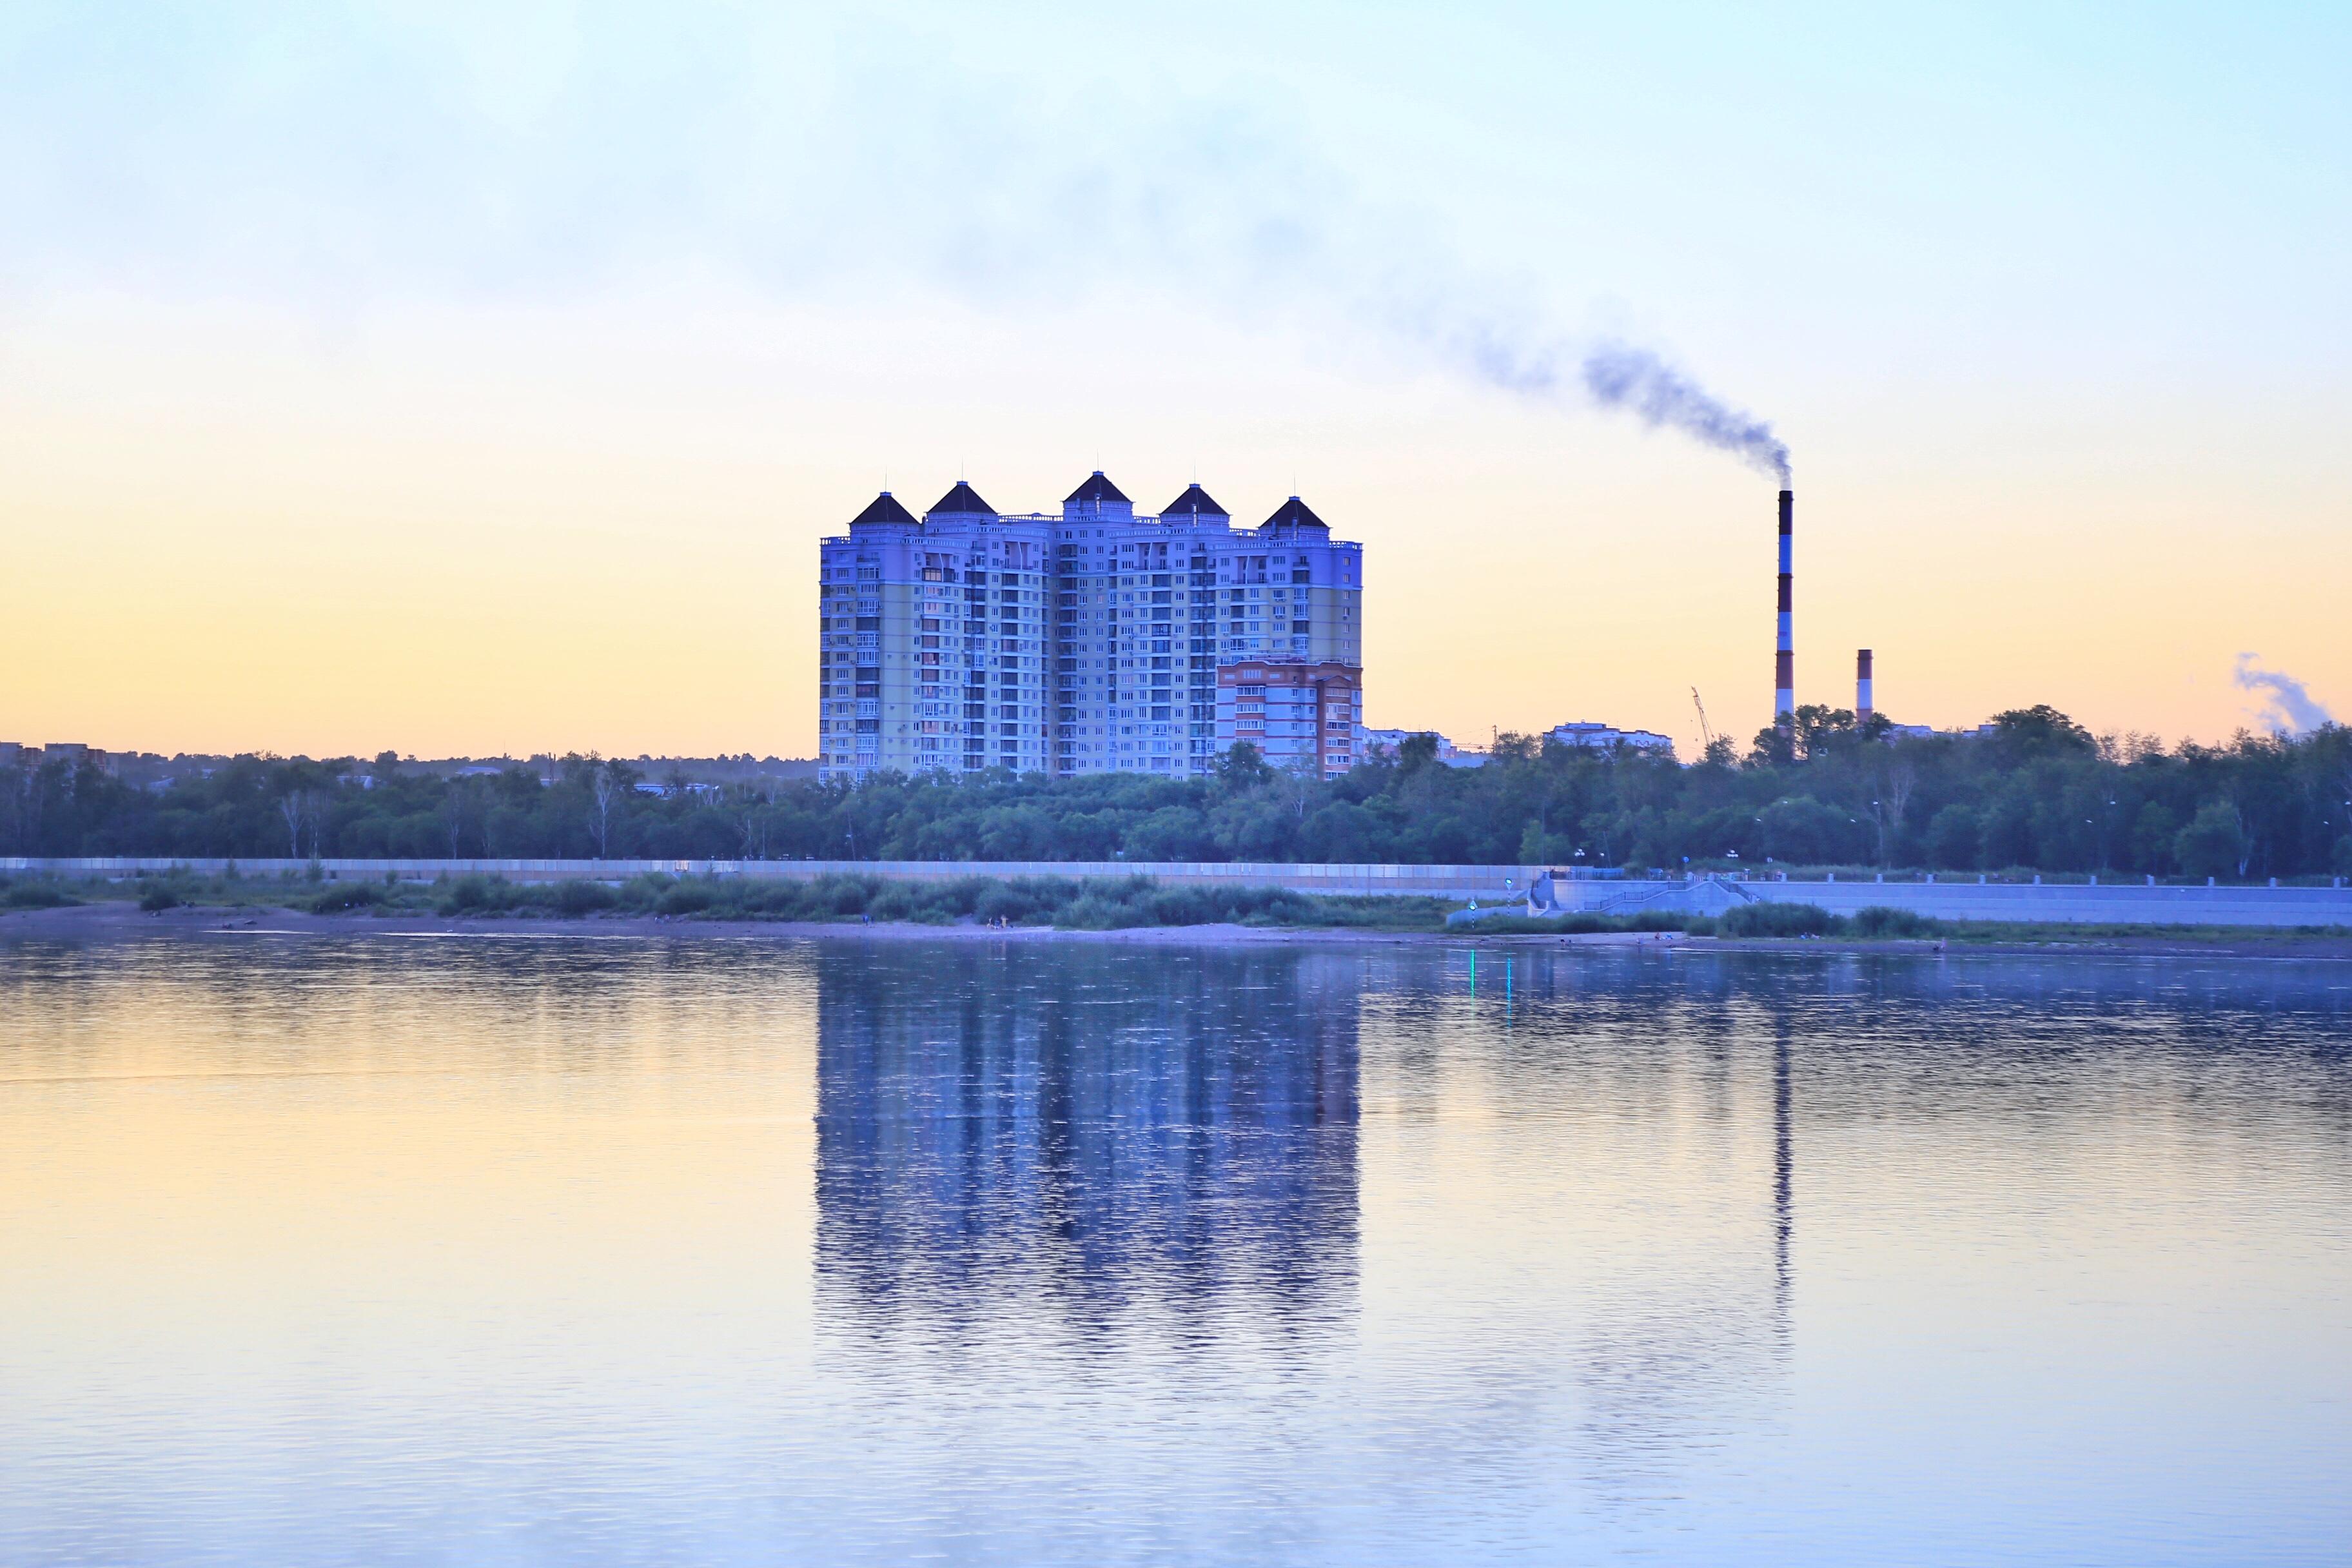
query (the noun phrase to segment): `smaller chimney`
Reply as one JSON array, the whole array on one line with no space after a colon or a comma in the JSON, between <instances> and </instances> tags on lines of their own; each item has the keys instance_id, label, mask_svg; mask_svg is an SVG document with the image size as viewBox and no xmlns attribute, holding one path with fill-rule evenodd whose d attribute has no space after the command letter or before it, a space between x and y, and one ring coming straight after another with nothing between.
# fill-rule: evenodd
<instances>
[{"instance_id":1,"label":"smaller chimney","mask_svg":"<svg viewBox=\"0 0 2352 1568\"><path fill-rule=\"evenodd\" d=\"M1867 725L1874 714L1873 669L1873 654L1871 649L1864 648L1857 652L1855 718L1858 725Z\"/></svg>"}]
</instances>

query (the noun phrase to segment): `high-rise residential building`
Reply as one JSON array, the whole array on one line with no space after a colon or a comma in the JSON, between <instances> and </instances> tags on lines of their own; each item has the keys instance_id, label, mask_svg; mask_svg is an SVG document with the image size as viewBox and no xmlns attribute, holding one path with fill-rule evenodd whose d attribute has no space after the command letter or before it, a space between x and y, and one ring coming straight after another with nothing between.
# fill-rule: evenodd
<instances>
[{"instance_id":1,"label":"high-rise residential building","mask_svg":"<svg viewBox=\"0 0 2352 1568\"><path fill-rule=\"evenodd\" d=\"M1219 668L1244 659L1349 669L1360 712L1362 546L1331 540L1329 528L1295 496L1256 528L1234 528L1230 515L1196 483L1157 516L1138 514L1129 498L1098 471L1066 498L1059 514L1000 514L961 481L919 520L886 492L821 548L819 700L821 778L852 780L877 772L973 771L996 765L1066 776L1118 770L1175 776L1205 773L1235 737L1219 707Z\"/></svg>"},{"instance_id":2,"label":"high-rise residential building","mask_svg":"<svg viewBox=\"0 0 2352 1568\"><path fill-rule=\"evenodd\" d=\"M974 770L1000 765L1028 773L1046 766L1050 524L1044 519L1002 517L965 482L960 481L919 521L886 490L852 521L848 534L823 542L820 589L820 778L854 780L877 771Z\"/></svg>"}]
</instances>

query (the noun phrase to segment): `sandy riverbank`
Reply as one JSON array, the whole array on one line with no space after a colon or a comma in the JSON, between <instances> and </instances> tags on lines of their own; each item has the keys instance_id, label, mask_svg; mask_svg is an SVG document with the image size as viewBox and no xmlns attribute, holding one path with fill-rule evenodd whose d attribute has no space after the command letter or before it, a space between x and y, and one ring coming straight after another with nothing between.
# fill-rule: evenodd
<instances>
[{"instance_id":1,"label":"sandy riverbank","mask_svg":"<svg viewBox=\"0 0 2352 1568\"><path fill-rule=\"evenodd\" d=\"M1723 939L1634 932L1570 935L1385 931L1342 928L1271 928L1224 924L1093 931L951 924L757 921L655 917L475 917L322 915L273 909L180 908L150 915L125 902L109 901L53 909L0 911L0 942L358 936L501 939L831 940L1012 943L1076 942L1125 945L1208 944L1264 947L1344 945L1609 949L1663 954L1738 952L1792 953L1840 952L2224 957L2352 961L2352 939L2264 934L2074 936L2060 926L2032 940Z\"/></svg>"}]
</instances>

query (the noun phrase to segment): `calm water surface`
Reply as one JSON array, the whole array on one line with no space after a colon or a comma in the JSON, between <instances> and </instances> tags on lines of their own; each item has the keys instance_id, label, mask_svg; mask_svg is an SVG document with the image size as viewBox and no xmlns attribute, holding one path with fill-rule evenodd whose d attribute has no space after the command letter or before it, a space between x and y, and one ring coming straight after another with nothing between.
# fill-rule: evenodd
<instances>
[{"instance_id":1,"label":"calm water surface","mask_svg":"<svg viewBox=\"0 0 2352 1568\"><path fill-rule=\"evenodd\" d=\"M42 1563L2344 1563L2352 1542L2352 965L1315 948L226 937L0 948L0 1557Z\"/></svg>"}]
</instances>

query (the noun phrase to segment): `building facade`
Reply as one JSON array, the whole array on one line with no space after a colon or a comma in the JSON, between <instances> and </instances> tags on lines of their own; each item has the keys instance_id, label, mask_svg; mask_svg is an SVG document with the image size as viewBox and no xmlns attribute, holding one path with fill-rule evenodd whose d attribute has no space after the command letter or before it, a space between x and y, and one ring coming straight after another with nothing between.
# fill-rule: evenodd
<instances>
[{"instance_id":1,"label":"building facade","mask_svg":"<svg viewBox=\"0 0 2352 1568\"><path fill-rule=\"evenodd\" d=\"M1235 737L1221 715L1219 668L1242 658L1352 670L1351 705L1360 712L1362 547L1331 539L1329 528L1295 496L1256 528L1234 528L1232 517L1196 483L1158 515L1139 514L1118 488L1097 471L1066 498L1058 514L1000 514L961 481L919 520L886 492L821 548L819 694L821 779L857 780L877 772L976 771L995 765L1066 776L1119 770L1176 776L1205 774Z\"/></svg>"},{"instance_id":2,"label":"building facade","mask_svg":"<svg viewBox=\"0 0 2352 1568\"><path fill-rule=\"evenodd\" d=\"M1448 737L1433 731L1404 729L1372 729L1360 727L1357 735L1358 747L1364 761L1393 760L1399 755L1405 741L1418 735L1428 734L1434 745L1434 759L1441 762L1449 762L1461 753Z\"/></svg>"},{"instance_id":3,"label":"building facade","mask_svg":"<svg viewBox=\"0 0 2352 1568\"><path fill-rule=\"evenodd\" d=\"M1621 747L1670 755L1675 746L1671 737L1643 730L1625 731L1612 725L1591 721L1570 721L1556 726L1545 734L1548 741L1571 749L1611 750Z\"/></svg>"},{"instance_id":4,"label":"building facade","mask_svg":"<svg viewBox=\"0 0 2352 1568\"><path fill-rule=\"evenodd\" d=\"M1226 746L1247 741L1275 768L1328 779L1344 773L1363 759L1355 736L1360 711L1360 668L1342 663L1300 663L1285 659L1244 659L1220 666L1216 729Z\"/></svg>"}]
</instances>

